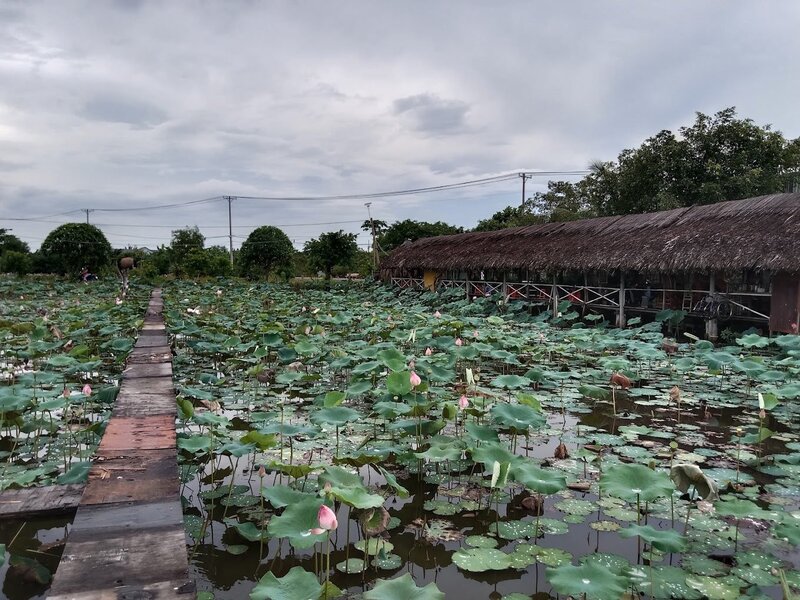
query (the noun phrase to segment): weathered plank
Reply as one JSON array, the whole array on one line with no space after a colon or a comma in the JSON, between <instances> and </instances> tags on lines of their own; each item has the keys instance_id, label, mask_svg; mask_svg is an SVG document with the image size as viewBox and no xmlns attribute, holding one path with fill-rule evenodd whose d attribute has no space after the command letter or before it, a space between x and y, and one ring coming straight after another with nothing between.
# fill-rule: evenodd
<instances>
[{"instance_id":1,"label":"weathered plank","mask_svg":"<svg viewBox=\"0 0 800 600\"><path fill-rule=\"evenodd\" d=\"M97 457L89 473L89 480L83 495L82 505L90 505L117 502L123 500L145 502L173 499L179 494L180 486L179 476L174 448L148 450L108 451Z\"/></svg>"},{"instance_id":2,"label":"weathered plank","mask_svg":"<svg viewBox=\"0 0 800 600\"><path fill-rule=\"evenodd\" d=\"M128 380L145 377L165 377L172 378L172 367L171 362L161 362L157 363L129 363L122 376Z\"/></svg>"},{"instance_id":3,"label":"weathered plank","mask_svg":"<svg viewBox=\"0 0 800 600\"><path fill-rule=\"evenodd\" d=\"M58 485L5 490L0 493L0 518L13 518L70 512L76 510L80 502L84 488L84 484L71 484L69 485Z\"/></svg>"}]
</instances>

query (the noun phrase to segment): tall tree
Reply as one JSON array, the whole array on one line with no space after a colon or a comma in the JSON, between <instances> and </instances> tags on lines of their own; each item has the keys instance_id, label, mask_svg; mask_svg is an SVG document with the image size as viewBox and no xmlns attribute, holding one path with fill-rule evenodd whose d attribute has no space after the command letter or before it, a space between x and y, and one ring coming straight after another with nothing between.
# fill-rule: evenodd
<instances>
[{"instance_id":1,"label":"tall tree","mask_svg":"<svg viewBox=\"0 0 800 600\"><path fill-rule=\"evenodd\" d=\"M7 232L10 230L4 228L0 228L0 255L7 251L12 251L20 253L29 253L30 251L29 245L14 235Z\"/></svg>"},{"instance_id":2,"label":"tall tree","mask_svg":"<svg viewBox=\"0 0 800 600\"><path fill-rule=\"evenodd\" d=\"M639 148L622 150L616 162L598 162L591 165L590 174L578 183L558 182L552 184L547 192L534 195L535 212L543 212L548 220L563 220L563 216L594 214L599 216L648 212L698 204L707 204L797 189L800 185L800 139L789 140L768 125L758 126L750 119L737 118L735 108L731 107L710 116L698 112L693 125L681 127L677 134L666 129L649 138ZM565 201L576 209L561 213L552 207L563 206Z\"/></svg>"},{"instance_id":3,"label":"tall tree","mask_svg":"<svg viewBox=\"0 0 800 600\"><path fill-rule=\"evenodd\" d=\"M421 238L460 233L464 231L462 227L456 227L440 221L434 222L415 221L408 219L407 220L395 222L387 228L379 238L379 243L382 250L389 251L401 245L406 241L414 241Z\"/></svg>"},{"instance_id":4,"label":"tall tree","mask_svg":"<svg viewBox=\"0 0 800 600\"><path fill-rule=\"evenodd\" d=\"M291 241L283 231L273 226L262 226L252 231L241 247L238 257L238 264L240 271L243 275L252 277L259 276L267 277L278 269L287 275L291 270L293 256L295 251Z\"/></svg>"},{"instance_id":5,"label":"tall tree","mask_svg":"<svg viewBox=\"0 0 800 600\"><path fill-rule=\"evenodd\" d=\"M194 255L191 262L196 263L198 256L202 254L205 242L205 238L197 226L192 227L187 227L172 231L170 250L171 258L171 267L173 271L178 277L186 274L190 256ZM195 270L193 266L191 270Z\"/></svg>"},{"instance_id":6,"label":"tall tree","mask_svg":"<svg viewBox=\"0 0 800 600\"><path fill-rule=\"evenodd\" d=\"M347 233L340 230L336 232L329 232L321 234L319 238L308 241L304 247L304 252L308 254L309 260L312 266L323 271L326 279L330 279L333 268L338 265L345 266L350 266L358 253L358 246L356 242L356 234Z\"/></svg>"},{"instance_id":7,"label":"tall tree","mask_svg":"<svg viewBox=\"0 0 800 600\"><path fill-rule=\"evenodd\" d=\"M94 271L102 269L108 265L112 256L112 248L102 231L93 225L85 223L68 223L58 227L49 233L41 245L40 252L54 271L61 273L69 273L77 275L80 269L85 266Z\"/></svg>"}]
</instances>

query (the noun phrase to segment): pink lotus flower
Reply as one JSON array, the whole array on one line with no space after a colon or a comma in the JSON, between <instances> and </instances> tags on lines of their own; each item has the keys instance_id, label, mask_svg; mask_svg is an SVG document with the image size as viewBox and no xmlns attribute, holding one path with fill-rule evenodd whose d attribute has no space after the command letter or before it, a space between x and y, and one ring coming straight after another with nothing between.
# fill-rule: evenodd
<instances>
[{"instance_id":1,"label":"pink lotus flower","mask_svg":"<svg viewBox=\"0 0 800 600\"><path fill-rule=\"evenodd\" d=\"M320 527L323 531L331 531L338 528L338 523L335 512L325 504L323 504L318 511L318 520Z\"/></svg>"},{"instance_id":2,"label":"pink lotus flower","mask_svg":"<svg viewBox=\"0 0 800 600\"><path fill-rule=\"evenodd\" d=\"M83 395L87 396L91 396L92 392L92 388L89 384L85 384L82 389L82 391Z\"/></svg>"},{"instance_id":3,"label":"pink lotus flower","mask_svg":"<svg viewBox=\"0 0 800 600\"><path fill-rule=\"evenodd\" d=\"M410 374L410 382L412 386L412 387L416 387L420 385L421 383L421 379L413 370Z\"/></svg>"},{"instance_id":4,"label":"pink lotus flower","mask_svg":"<svg viewBox=\"0 0 800 600\"><path fill-rule=\"evenodd\" d=\"M427 347L425 351L425 356L431 356L433 353L432 349L429 347Z\"/></svg>"},{"instance_id":5,"label":"pink lotus flower","mask_svg":"<svg viewBox=\"0 0 800 600\"><path fill-rule=\"evenodd\" d=\"M464 410L469 407L469 402L468 398L464 395L462 395L459 400L458 403L460 409Z\"/></svg>"},{"instance_id":6,"label":"pink lotus flower","mask_svg":"<svg viewBox=\"0 0 800 600\"><path fill-rule=\"evenodd\" d=\"M70 390L65 386L62 393L64 398L69 399L71 394Z\"/></svg>"},{"instance_id":7,"label":"pink lotus flower","mask_svg":"<svg viewBox=\"0 0 800 600\"><path fill-rule=\"evenodd\" d=\"M479 336L479 332L478 330L474 330L473 332L473 336L474 338L478 338Z\"/></svg>"},{"instance_id":8,"label":"pink lotus flower","mask_svg":"<svg viewBox=\"0 0 800 600\"><path fill-rule=\"evenodd\" d=\"M438 311L435 311L433 315L435 318L439 318L441 317L441 313L437 310Z\"/></svg>"},{"instance_id":9,"label":"pink lotus flower","mask_svg":"<svg viewBox=\"0 0 800 600\"><path fill-rule=\"evenodd\" d=\"M463 341L460 337L455 340L455 345L460 347L461 346L463 345Z\"/></svg>"}]
</instances>

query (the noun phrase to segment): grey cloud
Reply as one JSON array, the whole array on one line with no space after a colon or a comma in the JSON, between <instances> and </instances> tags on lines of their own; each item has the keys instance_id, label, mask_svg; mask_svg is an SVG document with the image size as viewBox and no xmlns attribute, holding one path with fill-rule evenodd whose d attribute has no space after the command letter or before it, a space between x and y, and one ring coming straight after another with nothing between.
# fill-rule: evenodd
<instances>
[{"instance_id":1,"label":"grey cloud","mask_svg":"<svg viewBox=\"0 0 800 600\"><path fill-rule=\"evenodd\" d=\"M412 127L418 131L429 133L455 133L463 131L466 127L466 116L470 109L467 103L457 100L443 99L435 95L426 93L397 99L393 103L394 114L409 117Z\"/></svg>"},{"instance_id":2,"label":"grey cloud","mask_svg":"<svg viewBox=\"0 0 800 600\"><path fill-rule=\"evenodd\" d=\"M131 98L107 94L95 96L86 102L80 114L90 120L129 124L138 127L153 127L167 121L167 114L157 107L149 103Z\"/></svg>"}]
</instances>

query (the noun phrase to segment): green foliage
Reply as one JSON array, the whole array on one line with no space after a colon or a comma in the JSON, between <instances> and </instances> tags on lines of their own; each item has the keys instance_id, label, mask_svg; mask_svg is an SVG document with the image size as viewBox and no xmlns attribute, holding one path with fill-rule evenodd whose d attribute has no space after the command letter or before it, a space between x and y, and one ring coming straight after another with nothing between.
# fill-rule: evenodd
<instances>
[{"instance_id":1,"label":"green foliage","mask_svg":"<svg viewBox=\"0 0 800 600\"><path fill-rule=\"evenodd\" d=\"M395 222L390 226L378 238L379 244L382 250L388 252L401 245L407 240L414 241L421 238L462 233L464 228L452 226L446 223L439 221L432 223L407 219L407 220Z\"/></svg>"},{"instance_id":2,"label":"green foliage","mask_svg":"<svg viewBox=\"0 0 800 600\"><path fill-rule=\"evenodd\" d=\"M693 125L681 127L677 134L666 129L647 139L639 148L622 150L616 161L593 163L590 174L577 183L551 182L548 192L534 195L532 211L545 216L550 222L594 214L600 216L648 212L698 204L708 204L784 191L800 177L800 139L788 140L779 132L771 130L770 126L759 126L749 119L738 118L732 106L711 116L698 112Z\"/></svg>"},{"instance_id":3,"label":"green foliage","mask_svg":"<svg viewBox=\"0 0 800 600\"><path fill-rule=\"evenodd\" d=\"M192 263L194 269L202 259L202 252L204 248L205 238L199 230L197 226L179 229L172 231L170 250L171 258L171 267L174 273L178 276L186 275L187 263Z\"/></svg>"},{"instance_id":4,"label":"green foliage","mask_svg":"<svg viewBox=\"0 0 800 600\"><path fill-rule=\"evenodd\" d=\"M44 258L49 261L50 267L56 272L63 274L67 273L77 275L82 267L86 266L92 271L98 271L106 267L110 262L112 254L112 249L107 239L100 229L90 224L84 223L68 223L58 227L49 233L41 245L40 251Z\"/></svg>"},{"instance_id":5,"label":"green foliage","mask_svg":"<svg viewBox=\"0 0 800 600\"><path fill-rule=\"evenodd\" d=\"M355 234L346 233L340 231L323 233L317 238L309 241L305 244L304 251L308 255L310 264L315 268L319 268L325 273L326 279L330 279L334 265L350 265L356 256L358 251Z\"/></svg>"},{"instance_id":6,"label":"green foliage","mask_svg":"<svg viewBox=\"0 0 800 600\"><path fill-rule=\"evenodd\" d=\"M238 258L238 266L241 274L250 277L267 277L276 272L285 276L292 272L292 262L295 252L291 241L285 233L277 227L269 226L262 226L252 231L241 247Z\"/></svg>"},{"instance_id":7,"label":"green foliage","mask_svg":"<svg viewBox=\"0 0 800 600\"><path fill-rule=\"evenodd\" d=\"M473 231L490 231L513 227L518 227L545 222L545 218L541 215L533 212L531 204L526 202L524 206L520 207L514 206L509 206L493 214L491 218L480 220Z\"/></svg>"},{"instance_id":8,"label":"green foliage","mask_svg":"<svg viewBox=\"0 0 800 600\"><path fill-rule=\"evenodd\" d=\"M27 243L24 242L14 235L8 233L7 229L0 228L0 255L10 251L26 254L30 254L30 249Z\"/></svg>"},{"instance_id":9,"label":"green foliage","mask_svg":"<svg viewBox=\"0 0 800 600\"><path fill-rule=\"evenodd\" d=\"M0 255L0 273L13 273L21 276L30 272L32 268L32 261L30 253L21 252L13 250L5 250Z\"/></svg>"}]
</instances>

